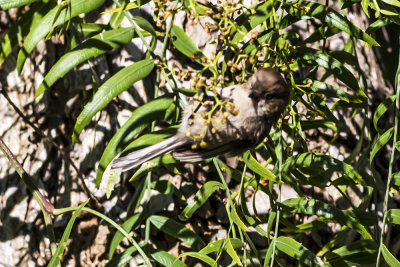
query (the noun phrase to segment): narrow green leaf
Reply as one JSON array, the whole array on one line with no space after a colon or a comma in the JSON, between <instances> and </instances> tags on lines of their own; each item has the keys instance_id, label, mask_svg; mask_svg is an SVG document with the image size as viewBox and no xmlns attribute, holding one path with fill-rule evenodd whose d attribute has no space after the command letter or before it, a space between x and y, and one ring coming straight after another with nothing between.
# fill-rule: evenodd
<instances>
[{"instance_id":1,"label":"narrow green leaf","mask_svg":"<svg viewBox=\"0 0 400 267\"><path fill-rule=\"evenodd\" d=\"M142 1L137 1L133 3L129 3L125 6L124 6L117 8L109 10L102 12L102 14L113 13L120 12L125 10L129 10L135 8L137 8L146 4L151 0L140 0Z\"/></svg>"},{"instance_id":2,"label":"narrow green leaf","mask_svg":"<svg viewBox=\"0 0 400 267\"><path fill-rule=\"evenodd\" d=\"M335 132L339 132L335 123L331 121L321 120L309 120L303 121L303 119L300 123L303 131L306 131L311 129L322 128L326 128L330 129Z\"/></svg>"},{"instance_id":3,"label":"narrow green leaf","mask_svg":"<svg viewBox=\"0 0 400 267\"><path fill-rule=\"evenodd\" d=\"M78 215L81 211L84 206L88 203L89 199L88 199L80 205L79 206L73 213L71 218L68 223L65 229L62 237L53 256L48 265L50 267L54 267L59 266L62 255L67 245L67 242L69 238L72 228L76 219Z\"/></svg>"},{"instance_id":4,"label":"narrow green leaf","mask_svg":"<svg viewBox=\"0 0 400 267\"><path fill-rule=\"evenodd\" d=\"M239 182L241 181L242 177L242 172L236 169L232 168L226 164L226 163L221 160L217 158L218 165L220 166L222 172L225 173L231 177L235 180ZM249 185L255 188L257 187L257 181L251 177L247 175L246 174L244 178L246 182L246 183L250 183Z\"/></svg>"},{"instance_id":5,"label":"narrow green leaf","mask_svg":"<svg viewBox=\"0 0 400 267\"><path fill-rule=\"evenodd\" d=\"M262 177L263 179L270 180L276 183L280 183L280 182L276 176L270 171L266 168L264 167L253 157L249 151L248 151L243 154L243 160L250 169Z\"/></svg>"},{"instance_id":6,"label":"narrow green leaf","mask_svg":"<svg viewBox=\"0 0 400 267\"><path fill-rule=\"evenodd\" d=\"M379 29L379 30L386 26L387 25L391 23L390 19L386 18L382 18L377 20L376 21L369 25L366 31L366 33L370 34L374 32Z\"/></svg>"},{"instance_id":7,"label":"narrow green leaf","mask_svg":"<svg viewBox=\"0 0 400 267\"><path fill-rule=\"evenodd\" d=\"M340 32L341 32L340 29L337 28L329 25L323 26L325 25L322 25L314 32L307 38L304 41L304 43L311 43L319 41L326 38L334 35Z\"/></svg>"},{"instance_id":8,"label":"narrow green leaf","mask_svg":"<svg viewBox=\"0 0 400 267\"><path fill-rule=\"evenodd\" d=\"M179 267L188 266L179 260L174 256L165 251L161 250L159 250L151 249L150 254L151 257L156 261L163 266L170 267Z\"/></svg>"},{"instance_id":9,"label":"narrow green leaf","mask_svg":"<svg viewBox=\"0 0 400 267\"><path fill-rule=\"evenodd\" d=\"M239 239L231 238L228 237L227 239L221 239L207 244L204 248L199 251L200 254L202 254L206 255L212 253L217 252L224 248L225 243L229 238L231 245L232 245L234 249L239 249L244 247L245 246L243 242Z\"/></svg>"},{"instance_id":10,"label":"narrow green leaf","mask_svg":"<svg viewBox=\"0 0 400 267\"><path fill-rule=\"evenodd\" d=\"M324 246L316 255L319 257L321 257L334 248L343 243L343 241L348 235L351 230L352 232L352 229L348 227L345 226L341 228L340 231L333 235L332 239L327 243Z\"/></svg>"},{"instance_id":11,"label":"narrow green leaf","mask_svg":"<svg viewBox=\"0 0 400 267\"><path fill-rule=\"evenodd\" d=\"M347 226L354 229L358 232L366 239L370 239L372 238L363 225L360 224L356 219L352 217L347 215L339 209L321 201L313 199L301 198L294 198L284 201L282 204L284 208L287 208L287 212L294 213L301 213L309 215L314 215L322 217L339 223L344 226Z\"/></svg>"},{"instance_id":12,"label":"narrow green leaf","mask_svg":"<svg viewBox=\"0 0 400 267\"><path fill-rule=\"evenodd\" d=\"M89 1L85 0L72 0L63 7L58 5L56 6L45 15L41 21L35 28L31 30L26 39L18 55L17 62L17 69L19 74L21 73L22 69L27 57L33 50L39 41L49 34L51 30L67 22L72 18L77 16L83 13L87 13L101 6L106 0L93 0ZM61 7L63 9L59 12Z\"/></svg>"},{"instance_id":13,"label":"narrow green leaf","mask_svg":"<svg viewBox=\"0 0 400 267\"><path fill-rule=\"evenodd\" d=\"M194 249L199 251L205 244L197 234L186 227L182 224L170 218L162 216L156 215L152 215L149 219L150 221L155 227L163 232L184 242Z\"/></svg>"},{"instance_id":14,"label":"narrow green leaf","mask_svg":"<svg viewBox=\"0 0 400 267\"><path fill-rule=\"evenodd\" d=\"M386 132L381 135L378 135L373 144L370 159L370 167L371 165L371 168L374 163L374 158L380 149L388 143L386 142L389 142L393 135L394 128L393 127L389 129Z\"/></svg>"},{"instance_id":15,"label":"narrow green leaf","mask_svg":"<svg viewBox=\"0 0 400 267\"><path fill-rule=\"evenodd\" d=\"M332 56L319 50L314 49L306 47L299 47L295 52L291 54L291 57L297 60L298 59L305 64L313 66L318 65L331 72L336 77L345 83L348 87L354 91L360 96L366 98L365 94L360 88L357 80L353 74L344 66L344 64Z\"/></svg>"},{"instance_id":16,"label":"narrow green leaf","mask_svg":"<svg viewBox=\"0 0 400 267\"><path fill-rule=\"evenodd\" d=\"M232 206L230 211L232 212L230 213L232 221L242 230L245 232L250 232L249 228L248 228L239 216L236 209L236 206Z\"/></svg>"},{"instance_id":17,"label":"narrow green leaf","mask_svg":"<svg viewBox=\"0 0 400 267\"><path fill-rule=\"evenodd\" d=\"M365 99L367 98L361 99L358 97L345 92L342 90L338 88L320 81L315 80L312 82L312 86L311 88L314 92L323 94L328 97L331 97L338 98L348 103L353 102L358 103L362 103L367 100Z\"/></svg>"},{"instance_id":18,"label":"narrow green leaf","mask_svg":"<svg viewBox=\"0 0 400 267\"><path fill-rule=\"evenodd\" d=\"M187 252L179 255L180 257L189 256L197 259L206 263L211 266L219 266L215 260L208 256L197 252Z\"/></svg>"},{"instance_id":19,"label":"narrow green leaf","mask_svg":"<svg viewBox=\"0 0 400 267\"><path fill-rule=\"evenodd\" d=\"M235 250L230 240L230 238L228 238L226 244L226 250L229 255L238 266L243 266L240 259Z\"/></svg>"},{"instance_id":20,"label":"narrow green leaf","mask_svg":"<svg viewBox=\"0 0 400 267\"><path fill-rule=\"evenodd\" d=\"M148 22L145 18L138 16L136 16L133 18L137 25L142 29L146 31L151 34L151 35L156 36L156 33L153 27L149 21Z\"/></svg>"},{"instance_id":21,"label":"narrow green leaf","mask_svg":"<svg viewBox=\"0 0 400 267\"><path fill-rule=\"evenodd\" d=\"M154 66L153 60L147 59L135 63L129 66L124 68L107 80L97 91L94 95L91 101L85 106L83 110L78 117L74 128L74 132L72 138L73 142L77 142L80 134L85 126L89 124L93 117L96 113L104 108L114 97L125 91L136 82L144 78L149 75L152 70Z\"/></svg>"},{"instance_id":22,"label":"narrow green leaf","mask_svg":"<svg viewBox=\"0 0 400 267\"><path fill-rule=\"evenodd\" d=\"M171 30L171 34L174 46L182 53L193 60L200 55L201 55L201 53L194 41L179 27L175 25L174 25Z\"/></svg>"},{"instance_id":23,"label":"narrow green leaf","mask_svg":"<svg viewBox=\"0 0 400 267\"><path fill-rule=\"evenodd\" d=\"M100 55L108 51L127 44L132 40L134 31L133 28L119 28L103 32L87 40L70 51L60 58L57 62L46 75L43 81L40 85L35 94L35 97L40 96L45 90L53 85L58 79L63 77L68 72L81 63L89 59Z\"/></svg>"},{"instance_id":24,"label":"narrow green leaf","mask_svg":"<svg viewBox=\"0 0 400 267\"><path fill-rule=\"evenodd\" d=\"M391 96L380 103L375 112L373 117L373 121L374 127L379 134L382 134L384 130L378 127L378 122L379 120L386 112L394 102L396 99L396 95L393 95Z\"/></svg>"},{"instance_id":25,"label":"narrow green leaf","mask_svg":"<svg viewBox=\"0 0 400 267\"><path fill-rule=\"evenodd\" d=\"M123 223L121 227L128 233L139 224L142 213L137 213L128 219ZM120 243L125 237L121 232L117 231L114 236L111 242L109 250L109 260L111 260L112 259L115 252L115 251Z\"/></svg>"},{"instance_id":26,"label":"narrow green leaf","mask_svg":"<svg viewBox=\"0 0 400 267\"><path fill-rule=\"evenodd\" d=\"M176 195L179 198L184 200L185 198L181 191L171 182L168 180L156 180L158 181L153 181L151 185L151 188L165 195L172 194Z\"/></svg>"},{"instance_id":27,"label":"narrow green leaf","mask_svg":"<svg viewBox=\"0 0 400 267\"><path fill-rule=\"evenodd\" d=\"M0 10L7 10L13 8L19 7L25 5L38 1L39 0L0 0Z\"/></svg>"},{"instance_id":28,"label":"narrow green leaf","mask_svg":"<svg viewBox=\"0 0 400 267\"><path fill-rule=\"evenodd\" d=\"M201 207L216 190L225 188L223 187L225 186L221 183L216 181L208 181L197 192L194 197L188 200L188 204L179 216L180 220L186 220L190 218L197 209Z\"/></svg>"},{"instance_id":29,"label":"narrow green leaf","mask_svg":"<svg viewBox=\"0 0 400 267\"><path fill-rule=\"evenodd\" d=\"M251 14L249 10L247 10L236 19L236 24L240 27L237 29L233 29L237 31L231 41L232 44L238 44L248 32L255 28L255 27L268 19L273 13L273 1L266 1L261 3L254 7L255 14ZM231 32L232 35L235 32Z\"/></svg>"},{"instance_id":30,"label":"narrow green leaf","mask_svg":"<svg viewBox=\"0 0 400 267\"><path fill-rule=\"evenodd\" d=\"M399 186L400 186L400 172L395 172L397 173L393 173L392 178L392 185Z\"/></svg>"},{"instance_id":31,"label":"narrow green leaf","mask_svg":"<svg viewBox=\"0 0 400 267\"><path fill-rule=\"evenodd\" d=\"M132 247L127 248L124 252L118 255L114 255L112 259L106 264L106 267L121 267L125 266L133 259L134 253L137 253L137 250L135 246L130 246Z\"/></svg>"},{"instance_id":32,"label":"narrow green leaf","mask_svg":"<svg viewBox=\"0 0 400 267\"><path fill-rule=\"evenodd\" d=\"M285 174L289 173L296 169L302 170L300 171L313 174L320 175L320 178L329 179L328 173L338 172L342 174L347 178L361 185L365 185L365 183L361 176L348 164L327 155L312 153L307 152L294 156L288 158L284 164L281 171Z\"/></svg>"},{"instance_id":33,"label":"narrow green leaf","mask_svg":"<svg viewBox=\"0 0 400 267\"><path fill-rule=\"evenodd\" d=\"M327 266L323 261L307 248L300 243L293 239L288 237L281 236L279 237L278 237L276 241L276 245L277 249L291 257L309 266Z\"/></svg>"},{"instance_id":34,"label":"narrow green leaf","mask_svg":"<svg viewBox=\"0 0 400 267\"><path fill-rule=\"evenodd\" d=\"M9 30L4 37L0 46L0 65L2 65L7 57L13 50L33 28L35 28L45 14L51 9L52 5L47 3L36 3L24 14L20 18L15 24L14 22L12 26Z\"/></svg>"},{"instance_id":35,"label":"narrow green leaf","mask_svg":"<svg viewBox=\"0 0 400 267\"><path fill-rule=\"evenodd\" d=\"M282 232L287 233L301 233L314 231L320 229L326 225L326 223L318 220L314 220L310 222L297 225L294 226L296 227L288 227L281 230Z\"/></svg>"},{"instance_id":36,"label":"narrow green leaf","mask_svg":"<svg viewBox=\"0 0 400 267\"><path fill-rule=\"evenodd\" d=\"M292 16L296 18L313 17L325 22L329 25L337 28L358 39L360 39L371 45L379 46L379 44L371 37L353 24L345 17L340 14L333 9L329 8L324 5L309 1L301 1L301 9L293 5L285 5L285 10Z\"/></svg>"},{"instance_id":37,"label":"narrow green leaf","mask_svg":"<svg viewBox=\"0 0 400 267\"><path fill-rule=\"evenodd\" d=\"M136 136L146 128L151 122L164 116L169 107L173 106L174 94L167 94L163 96L153 100L136 109L128 120L118 131L112 138L105 149L101 158L99 164L96 176L96 183L97 187L100 186L103 174L109 164L132 140ZM140 142L146 141L146 138L131 144L132 147L143 145L147 145L148 143L144 144L140 144Z\"/></svg>"},{"instance_id":38,"label":"narrow green leaf","mask_svg":"<svg viewBox=\"0 0 400 267\"><path fill-rule=\"evenodd\" d=\"M387 218L388 216L388 221L394 224L400 224L400 209L391 209L388 211Z\"/></svg>"},{"instance_id":39,"label":"narrow green leaf","mask_svg":"<svg viewBox=\"0 0 400 267\"><path fill-rule=\"evenodd\" d=\"M395 258L384 244L383 243L382 250L382 254L385 260L388 265L388 266L392 266L392 267L396 266L400 266L400 262Z\"/></svg>"},{"instance_id":40,"label":"narrow green leaf","mask_svg":"<svg viewBox=\"0 0 400 267\"><path fill-rule=\"evenodd\" d=\"M202 15L207 15L207 11L208 12L213 10L211 8L204 5L196 1L188 0L184 0L183 3L183 4L189 11L194 10L197 14Z\"/></svg>"},{"instance_id":41,"label":"narrow green leaf","mask_svg":"<svg viewBox=\"0 0 400 267\"><path fill-rule=\"evenodd\" d=\"M377 244L373 240L367 239L369 240L360 240L355 242L348 245L343 246L337 249L336 249L329 253L327 253L325 257L328 261L327 263L333 266L362 266L369 265L376 260L378 248Z\"/></svg>"},{"instance_id":42,"label":"narrow green leaf","mask_svg":"<svg viewBox=\"0 0 400 267\"><path fill-rule=\"evenodd\" d=\"M104 31L110 30L110 29L109 25L97 23L90 23L83 21L81 23L76 26L78 31L85 36L90 37L92 37Z\"/></svg>"}]
</instances>

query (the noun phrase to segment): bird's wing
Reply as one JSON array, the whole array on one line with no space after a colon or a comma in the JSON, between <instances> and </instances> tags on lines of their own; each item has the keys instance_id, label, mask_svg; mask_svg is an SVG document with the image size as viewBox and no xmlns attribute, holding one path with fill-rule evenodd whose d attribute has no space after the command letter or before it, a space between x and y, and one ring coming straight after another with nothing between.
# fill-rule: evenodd
<instances>
[{"instance_id":1,"label":"bird's wing","mask_svg":"<svg viewBox=\"0 0 400 267\"><path fill-rule=\"evenodd\" d=\"M201 161L205 159L214 157L220 155L226 154L230 156L240 155L242 153L246 151L255 145L249 140L235 140L230 142L214 148L210 149L191 149L190 147L178 149L173 152L173 157L178 160L183 161L195 161L193 162Z\"/></svg>"}]
</instances>

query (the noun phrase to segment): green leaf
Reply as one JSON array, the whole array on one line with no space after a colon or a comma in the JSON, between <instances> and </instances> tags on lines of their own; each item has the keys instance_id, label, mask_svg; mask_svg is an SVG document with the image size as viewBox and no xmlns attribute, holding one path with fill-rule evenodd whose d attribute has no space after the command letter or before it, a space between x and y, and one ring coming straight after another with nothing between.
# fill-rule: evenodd
<instances>
[{"instance_id":1,"label":"green leaf","mask_svg":"<svg viewBox=\"0 0 400 267\"><path fill-rule=\"evenodd\" d=\"M200 250L205 244L197 234L180 223L174 220L167 217L156 215L152 215L149 219L152 224L158 229L165 233L186 243L192 248L196 250Z\"/></svg>"},{"instance_id":2,"label":"green leaf","mask_svg":"<svg viewBox=\"0 0 400 267\"><path fill-rule=\"evenodd\" d=\"M239 249L244 247L245 246L243 242L241 240L233 238L231 238L227 237L229 238L217 240L208 244L202 249L198 252L201 254L207 255L208 254L220 251L224 246L227 239L229 239L231 244L234 249Z\"/></svg>"},{"instance_id":3,"label":"green leaf","mask_svg":"<svg viewBox=\"0 0 400 267\"><path fill-rule=\"evenodd\" d=\"M374 164L374 159L379 150L389 142L393 135L394 128L393 127L389 129L384 133L382 135L378 134L375 139L373 143L372 149L370 157L370 165L371 171L375 174L380 175L376 173L376 172Z\"/></svg>"},{"instance_id":4,"label":"green leaf","mask_svg":"<svg viewBox=\"0 0 400 267\"><path fill-rule=\"evenodd\" d=\"M38 1L39 0L0 0L0 10L7 10L13 8L19 7L25 5Z\"/></svg>"},{"instance_id":5,"label":"green leaf","mask_svg":"<svg viewBox=\"0 0 400 267\"><path fill-rule=\"evenodd\" d=\"M217 158L216 159L217 161L219 166L220 166L222 172L227 174L227 175L231 177L235 180L239 182L241 181L243 174L242 176L242 172L236 169L232 168L225 163L221 160ZM251 184L249 185L255 188L258 186L257 181L251 177L247 175L245 175L244 178L246 182Z\"/></svg>"},{"instance_id":6,"label":"green leaf","mask_svg":"<svg viewBox=\"0 0 400 267\"><path fill-rule=\"evenodd\" d=\"M345 92L342 90L338 88L320 81L315 80L312 82L312 86L311 88L314 92L323 94L328 97L331 97L338 98L348 103L352 102L357 103L362 103L367 100L365 99L367 98L361 99L358 97Z\"/></svg>"},{"instance_id":7,"label":"green leaf","mask_svg":"<svg viewBox=\"0 0 400 267\"><path fill-rule=\"evenodd\" d=\"M233 222L243 231L246 232L250 232L249 228L248 228L239 216L236 209L237 208L236 206L232 206L230 210L230 217Z\"/></svg>"},{"instance_id":8,"label":"green leaf","mask_svg":"<svg viewBox=\"0 0 400 267\"><path fill-rule=\"evenodd\" d=\"M189 256L195 258L204 262L211 266L219 266L215 260L208 256L197 252L187 252L179 255L179 257Z\"/></svg>"},{"instance_id":9,"label":"green leaf","mask_svg":"<svg viewBox=\"0 0 400 267\"><path fill-rule=\"evenodd\" d=\"M149 21L148 22L145 18L138 16L136 16L133 18L137 25L142 29L146 31L151 34L151 35L156 36L156 33L153 27Z\"/></svg>"},{"instance_id":10,"label":"green leaf","mask_svg":"<svg viewBox=\"0 0 400 267\"><path fill-rule=\"evenodd\" d=\"M400 262L395 258L384 244L382 244L382 254L385 260L389 267L390 266L400 266Z\"/></svg>"},{"instance_id":11,"label":"green leaf","mask_svg":"<svg viewBox=\"0 0 400 267\"><path fill-rule=\"evenodd\" d=\"M310 222L297 225L294 225L294 227L288 227L281 230L282 232L287 233L301 233L314 231L320 229L326 225L326 223L318 220L314 220Z\"/></svg>"},{"instance_id":12,"label":"green leaf","mask_svg":"<svg viewBox=\"0 0 400 267\"><path fill-rule=\"evenodd\" d=\"M186 220L190 218L197 209L201 207L216 190L225 188L223 187L225 186L221 183L216 181L208 181L203 185L201 189L199 189L194 197L188 200L188 204L187 205L179 216L180 220Z\"/></svg>"},{"instance_id":13,"label":"green leaf","mask_svg":"<svg viewBox=\"0 0 400 267\"><path fill-rule=\"evenodd\" d=\"M307 152L294 156L288 158L282 167L282 172L286 175L293 171L297 169L303 172L308 173L315 177L321 179L321 185L324 185L330 178L328 174L332 174L334 172L338 172L348 179L359 184L365 185L365 183L361 176L348 164L332 157L325 155Z\"/></svg>"},{"instance_id":14,"label":"green leaf","mask_svg":"<svg viewBox=\"0 0 400 267\"><path fill-rule=\"evenodd\" d=\"M334 248L343 243L343 241L349 234L352 229L348 227L344 226L340 231L333 235L332 239L327 243L324 246L316 255L320 257L321 257Z\"/></svg>"},{"instance_id":15,"label":"green leaf","mask_svg":"<svg viewBox=\"0 0 400 267\"><path fill-rule=\"evenodd\" d=\"M100 55L108 51L127 44L130 42L133 37L133 28L120 28L118 29L110 30L99 34L87 40L70 51L60 58L57 62L46 75L43 81L40 85L35 94L35 97L40 96L45 90L53 85L58 79L63 77L68 72L81 63L89 59Z\"/></svg>"},{"instance_id":16,"label":"green leaf","mask_svg":"<svg viewBox=\"0 0 400 267\"><path fill-rule=\"evenodd\" d=\"M104 31L110 30L109 25L97 23L90 23L83 21L82 22L76 26L78 31L85 36L89 37L93 37L95 35L100 33Z\"/></svg>"},{"instance_id":17,"label":"green leaf","mask_svg":"<svg viewBox=\"0 0 400 267\"><path fill-rule=\"evenodd\" d=\"M129 263L133 258L134 253L138 251L137 250L135 246L130 246L132 247L127 248L124 252L118 255L114 255L114 256L106 265L106 267L122 267Z\"/></svg>"},{"instance_id":18,"label":"green leaf","mask_svg":"<svg viewBox=\"0 0 400 267\"><path fill-rule=\"evenodd\" d=\"M173 183L168 180L156 180L158 181L153 181L152 184L151 188L159 192L164 195L173 194L180 198L181 199L185 199L184 195L183 194Z\"/></svg>"},{"instance_id":19,"label":"green leaf","mask_svg":"<svg viewBox=\"0 0 400 267\"><path fill-rule=\"evenodd\" d=\"M360 240L355 242L348 245L343 246L328 253L325 256L331 266L365 266L370 264L376 261L378 247L374 240Z\"/></svg>"},{"instance_id":20,"label":"green leaf","mask_svg":"<svg viewBox=\"0 0 400 267\"><path fill-rule=\"evenodd\" d=\"M128 120L117 132L110 141L105 149L101 158L99 164L96 176L96 183L97 187L100 185L104 171L109 164L132 140L136 136L146 128L151 122L164 116L169 108L173 106L174 96L173 94L168 94L153 100L136 109ZM141 145L140 144L143 140L129 146Z\"/></svg>"},{"instance_id":21,"label":"green leaf","mask_svg":"<svg viewBox=\"0 0 400 267\"><path fill-rule=\"evenodd\" d=\"M188 266L179 260L174 256L165 251L162 250L150 249L150 256L156 261L163 266L169 267L173 267Z\"/></svg>"},{"instance_id":22,"label":"green leaf","mask_svg":"<svg viewBox=\"0 0 400 267\"><path fill-rule=\"evenodd\" d=\"M400 172L395 172L397 173L393 173L392 178L392 185L399 186L400 186Z\"/></svg>"},{"instance_id":23,"label":"green leaf","mask_svg":"<svg viewBox=\"0 0 400 267\"><path fill-rule=\"evenodd\" d=\"M88 199L80 205L79 206L73 213L71 218L68 223L65 229L62 237L53 256L48 265L48 267L54 267L59 266L62 255L67 245L67 242L69 238L72 228L76 219L78 215L81 211L84 206L89 202L89 199Z\"/></svg>"},{"instance_id":24,"label":"green leaf","mask_svg":"<svg viewBox=\"0 0 400 267\"><path fill-rule=\"evenodd\" d=\"M312 252L300 243L293 239L288 237L281 236L277 238L276 243L276 248L282 252L295 259L307 265L312 266L326 266L323 261Z\"/></svg>"},{"instance_id":25,"label":"green leaf","mask_svg":"<svg viewBox=\"0 0 400 267\"><path fill-rule=\"evenodd\" d=\"M72 138L74 143L78 141L78 138L84 127L89 124L93 117L96 113L104 108L114 97L120 94L125 91L136 82L144 78L149 75L155 65L151 59L147 59L135 63L129 66L124 68L107 80L97 91L94 95L91 101L85 106L83 110L78 117L76 123L74 127L74 132Z\"/></svg>"},{"instance_id":26,"label":"green leaf","mask_svg":"<svg viewBox=\"0 0 400 267\"><path fill-rule=\"evenodd\" d=\"M243 154L243 160L250 169L259 175L264 179L262 180L270 180L276 183L280 183L280 182L276 176L270 171L268 169L264 167L253 157L249 151L248 151Z\"/></svg>"},{"instance_id":27,"label":"green leaf","mask_svg":"<svg viewBox=\"0 0 400 267\"><path fill-rule=\"evenodd\" d=\"M344 226L347 226L354 229L358 232L366 239L372 239L371 235L367 232L364 226L359 223L356 219L352 217L347 215L339 209L321 201L313 199L301 198L295 198L286 200L282 203L283 207L290 213L300 213L310 215L315 215L333 221L337 222Z\"/></svg>"},{"instance_id":28,"label":"green leaf","mask_svg":"<svg viewBox=\"0 0 400 267\"><path fill-rule=\"evenodd\" d=\"M319 27L318 28L315 32L314 32L307 38L304 41L304 43L311 43L319 41L325 39L338 33L341 32L340 29L337 28L329 25L323 25Z\"/></svg>"},{"instance_id":29,"label":"green leaf","mask_svg":"<svg viewBox=\"0 0 400 267\"><path fill-rule=\"evenodd\" d=\"M388 216L388 221L394 224L400 224L400 209L391 209L388 211L387 218Z\"/></svg>"},{"instance_id":30,"label":"green leaf","mask_svg":"<svg viewBox=\"0 0 400 267\"><path fill-rule=\"evenodd\" d=\"M179 27L175 25L174 25L171 30L171 34L174 46L183 54L185 55L193 60L197 57L202 54L193 40Z\"/></svg>"},{"instance_id":31,"label":"green leaf","mask_svg":"<svg viewBox=\"0 0 400 267\"><path fill-rule=\"evenodd\" d=\"M39 41L49 34L51 30L67 22L71 19L83 13L87 13L101 6L106 0L93 0L89 1L85 0L71 0L68 5L64 1L65 6L57 5L45 15L38 25L33 29L29 33L22 47L19 52L17 60L17 69L19 74L21 73L22 69L27 57L33 50Z\"/></svg>"},{"instance_id":32,"label":"green leaf","mask_svg":"<svg viewBox=\"0 0 400 267\"><path fill-rule=\"evenodd\" d=\"M300 123L303 131L306 131L311 129L322 128L326 128L330 129L335 132L339 132L335 123L331 121L321 120L309 120L303 121L303 119Z\"/></svg>"},{"instance_id":33,"label":"green leaf","mask_svg":"<svg viewBox=\"0 0 400 267\"><path fill-rule=\"evenodd\" d=\"M20 18L16 23L15 22L4 37L0 46L1 47L0 52L0 65L2 65L7 57L13 50L33 28L35 28L45 14L49 11L52 6L51 4L41 3L36 3L24 14Z\"/></svg>"},{"instance_id":34,"label":"green leaf","mask_svg":"<svg viewBox=\"0 0 400 267\"><path fill-rule=\"evenodd\" d=\"M300 47L291 54L292 58L300 60L303 64L313 66L318 65L331 72L336 77L346 84L349 88L356 92L360 96L366 98L365 94L360 88L357 80L353 74L344 66L344 64L332 56L323 52L322 51L306 47Z\"/></svg>"},{"instance_id":35,"label":"green leaf","mask_svg":"<svg viewBox=\"0 0 400 267\"><path fill-rule=\"evenodd\" d=\"M258 25L267 20L273 13L273 4L272 6L273 1L266 1L259 4L254 8L255 13L256 14L252 15L249 10L245 10L245 12L238 17L235 21L239 28L233 28L236 32L231 42L232 44L237 45L243 38L247 33L253 29ZM235 33L232 30L231 34Z\"/></svg>"},{"instance_id":36,"label":"green leaf","mask_svg":"<svg viewBox=\"0 0 400 267\"><path fill-rule=\"evenodd\" d=\"M137 213L128 219L123 223L121 227L127 232L129 233L132 229L140 223L140 218L142 214L143 213ZM112 259L115 252L115 251L120 243L125 237L121 232L117 231L114 236L111 242L109 252L109 260Z\"/></svg>"},{"instance_id":37,"label":"green leaf","mask_svg":"<svg viewBox=\"0 0 400 267\"><path fill-rule=\"evenodd\" d=\"M229 255L238 266L243 266L240 259L235 250L230 240L232 239L228 238L226 244L226 250Z\"/></svg>"},{"instance_id":38,"label":"green leaf","mask_svg":"<svg viewBox=\"0 0 400 267\"><path fill-rule=\"evenodd\" d=\"M382 134L384 130L378 127L378 122L379 120L386 112L395 101L396 99L396 95L393 95L391 96L380 103L375 112L373 117L373 121L374 127L379 134Z\"/></svg>"},{"instance_id":39,"label":"green leaf","mask_svg":"<svg viewBox=\"0 0 400 267\"><path fill-rule=\"evenodd\" d=\"M329 25L337 28L358 39L360 39L371 45L380 46L377 42L367 34L350 22L348 19L332 9L327 7L324 5L313 2L307 1L301 1L301 9L297 6L285 4L285 9L290 15L298 19L306 17L313 17L325 22Z\"/></svg>"},{"instance_id":40,"label":"green leaf","mask_svg":"<svg viewBox=\"0 0 400 267\"><path fill-rule=\"evenodd\" d=\"M196 12L197 14L202 15L207 15L207 12L212 11L212 9L202 4L197 2L197 1L188 0L184 0L183 3L183 4L188 10L192 11L192 10Z\"/></svg>"}]
</instances>

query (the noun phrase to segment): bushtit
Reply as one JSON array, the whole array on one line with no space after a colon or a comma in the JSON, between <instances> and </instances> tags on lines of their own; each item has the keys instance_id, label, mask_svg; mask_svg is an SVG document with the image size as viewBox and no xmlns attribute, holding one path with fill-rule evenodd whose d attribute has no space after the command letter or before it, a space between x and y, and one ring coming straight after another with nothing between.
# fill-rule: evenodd
<instances>
[{"instance_id":1,"label":"bushtit","mask_svg":"<svg viewBox=\"0 0 400 267\"><path fill-rule=\"evenodd\" d=\"M174 158L181 161L197 161L223 154L230 156L238 155L260 143L266 136L285 108L289 97L289 89L284 79L281 75L272 69L260 69L244 84L215 89L215 91L204 94L202 98L194 98L186 107L179 130L174 136L151 146L132 152L125 156L114 160L111 164L111 169L126 171L163 154L171 152Z\"/></svg>"}]
</instances>

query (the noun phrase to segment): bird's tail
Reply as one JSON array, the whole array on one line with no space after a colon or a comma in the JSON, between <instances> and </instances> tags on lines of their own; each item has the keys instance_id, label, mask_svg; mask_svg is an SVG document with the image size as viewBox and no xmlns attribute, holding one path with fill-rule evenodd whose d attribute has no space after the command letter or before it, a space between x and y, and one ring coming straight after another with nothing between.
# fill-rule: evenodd
<instances>
[{"instance_id":1,"label":"bird's tail","mask_svg":"<svg viewBox=\"0 0 400 267\"><path fill-rule=\"evenodd\" d=\"M111 163L111 169L114 170L126 171L163 154L168 153L184 145L186 141L182 140L178 140L177 136L173 136L169 138L151 146L132 152L127 155L120 158L114 159Z\"/></svg>"}]
</instances>

